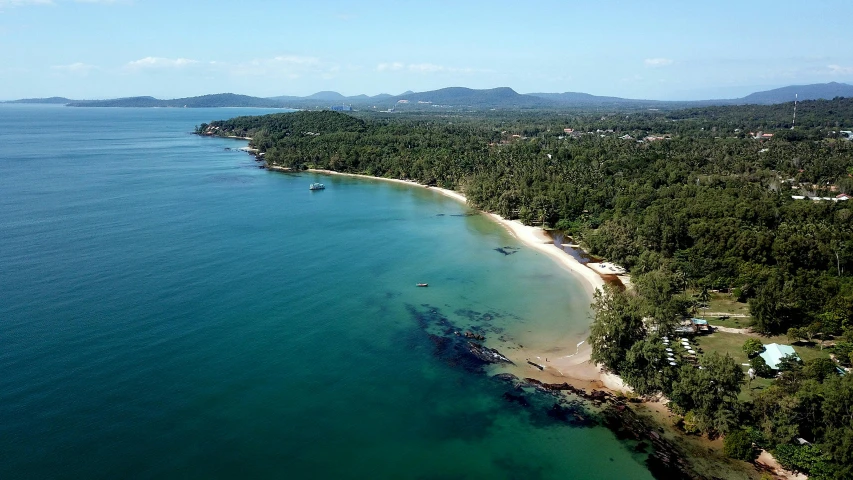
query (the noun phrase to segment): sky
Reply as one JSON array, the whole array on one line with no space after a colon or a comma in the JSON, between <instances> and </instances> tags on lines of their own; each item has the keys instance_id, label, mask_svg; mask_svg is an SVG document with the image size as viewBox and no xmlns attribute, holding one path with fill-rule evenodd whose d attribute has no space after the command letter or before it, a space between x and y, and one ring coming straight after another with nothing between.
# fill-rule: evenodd
<instances>
[{"instance_id":1,"label":"sky","mask_svg":"<svg viewBox=\"0 0 853 480\"><path fill-rule=\"evenodd\" d=\"M145 95L170 98L229 92L256 96L307 95L328 89L347 95L424 91L453 86L476 88L510 87L519 92L579 92L620 97L671 100L734 98L756 91L788 85L832 82L853 83L853 3L849 0L653 1L555 1L549 2L438 0L357 1L83 0L0 0L0 99L63 96L76 99L95 99Z\"/></svg>"}]
</instances>

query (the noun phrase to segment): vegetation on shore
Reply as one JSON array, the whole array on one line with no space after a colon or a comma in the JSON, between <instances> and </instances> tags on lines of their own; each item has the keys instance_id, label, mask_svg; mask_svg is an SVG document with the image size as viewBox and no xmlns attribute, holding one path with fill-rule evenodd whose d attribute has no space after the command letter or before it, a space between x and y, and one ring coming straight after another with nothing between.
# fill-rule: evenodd
<instances>
[{"instance_id":1,"label":"vegetation on shore","mask_svg":"<svg viewBox=\"0 0 853 480\"><path fill-rule=\"evenodd\" d=\"M268 164L298 169L309 167L403 179L464 191L472 206L531 224L541 224L567 231L592 252L629 268L636 288L629 293L607 288L596 296L591 340L594 360L620 375L640 394L665 394L683 417L686 431L730 435L728 452L744 458L743 438L775 452L783 465L808 473L815 478L850 478L853 472L853 375L839 376L823 358L810 359L803 366L789 361L779 378L752 399L738 398L746 376L731 356L712 353L701 356L697 366L661 364L665 347L659 339L682 319L696 300L688 291L728 290L736 300L748 303L754 329L765 334L791 333L793 339L820 340L842 366L850 366L853 342L853 201L797 200L791 195L830 198L853 191L853 144L839 132L853 125L853 98L800 103L797 129L789 129L793 105L713 107L667 112L558 113L529 112L452 115L348 115L332 112L306 112L237 118L198 126L198 134L249 136Z\"/></svg>"}]
</instances>

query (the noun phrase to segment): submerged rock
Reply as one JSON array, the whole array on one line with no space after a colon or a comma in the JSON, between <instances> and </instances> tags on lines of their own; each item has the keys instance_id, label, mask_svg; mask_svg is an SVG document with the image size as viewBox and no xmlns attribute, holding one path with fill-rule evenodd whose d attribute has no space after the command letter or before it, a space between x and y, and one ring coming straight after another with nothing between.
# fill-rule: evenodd
<instances>
[{"instance_id":1,"label":"submerged rock","mask_svg":"<svg viewBox=\"0 0 853 480\"><path fill-rule=\"evenodd\" d=\"M511 373L500 373L492 376L492 378L498 380L509 383L514 384L519 383L519 378Z\"/></svg>"},{"instance_id":2,"label":"submerged rock","mask_svg":"<svg viewBox=\"0 0 853 480\"><path fill-rule=\"evenodd\" d=\"M530 405L529 401L523 396L525 395L510 393L512 392L505 392L501 397L508 402L512 403L516 403L524 407L529 407Z\"/></svg>"},{"instance_id":3,"label":"submerged rock","mask_svg":"<svg viewBox=\"0 0 853 480\"><path fill-rule=\"evenodd\" d=\"M498 351L473 342L467 342L469 352L479 359L484 362L493 364L498 363L504 363L515 364L513 362Z\"/></svg>"},{"instance_id":4,"label":"submerged rock","mask_svg":"<svg viewBox=\"0 0 853 480\"><path fill-rule=\"evenodd\" d=\"M470 332L471 331L466 331L463 335L467 338L483 341L485 340L485 337L482 335Z\"/></svg>"}]
</instances>

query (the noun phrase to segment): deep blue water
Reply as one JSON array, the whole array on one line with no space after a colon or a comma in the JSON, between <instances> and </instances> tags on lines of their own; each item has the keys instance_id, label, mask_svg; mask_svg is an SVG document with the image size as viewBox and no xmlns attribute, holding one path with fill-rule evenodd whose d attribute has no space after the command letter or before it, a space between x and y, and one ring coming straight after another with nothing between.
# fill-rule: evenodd
<instances>
[{"instance_id":1,"label":"deep blue water","mask_svg":"<svg viewBox=\"0 0 853 480\"><path fill-rule=\"evenodd\" d=\"M387 182L308 174L290 175L259 170L250 156L234 150L247 142L189 135L195 124L238 115L267 113L257 109L78 109L65 107L0 105L0 478L214 478L231 477L326 478L651 478L640 457L605 428L570 425L542 414L554 400L535 398L528 409L502 400L508 386L489 378L498 368L479 373L438 351L434 338L449 327L484 332L489 345L517 358L520 344L534 352L573 347L587 332L589 300L574 278L542 256L522 246L491 220L431 191ZM319 179L329 187L312 193L306 186ZM500 247L520 248L509 256L494 250Z\"/></svg>"}]
</instances>

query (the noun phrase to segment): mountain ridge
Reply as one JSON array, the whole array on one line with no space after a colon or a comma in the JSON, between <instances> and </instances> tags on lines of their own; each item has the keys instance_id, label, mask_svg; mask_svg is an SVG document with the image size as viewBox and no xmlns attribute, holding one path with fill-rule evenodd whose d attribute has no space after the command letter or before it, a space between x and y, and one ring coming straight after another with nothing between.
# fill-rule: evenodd
<instances>
[{"instance_id":1,"label":"mountain ridge","mask_svg":"<svg viewBox=\"0 0 853 480\"><path fill-rule=\"evenodd\" d=\"M741 98L677 101L626 98L610 96L600 96L579 92L548 93L544 92L521 94L509 87L500 87L488 89L473 89L465 87L449 87L423 92L408 91L398 95L383 94L346 96L334 91L322 91L306 96L257 97L230 93L212 94L172 99L159 99L149 96L140 96L101 100L74 100L63 97L35 98L8 101L3 103L36 104L64 104L75 107L171 107L176 108L231 107L282 108L328 108L335 105L347 105L362 109L411 109L441 107L468 108L505 108L510 109L592 107L652 107L675 108L695 106L758 104L777 104L793 101L796 95L801 100L831 99L837 97L853 97L853 85L835 82L821 84L793 85L752 93Z\"/></svg>"}]
</instances>

